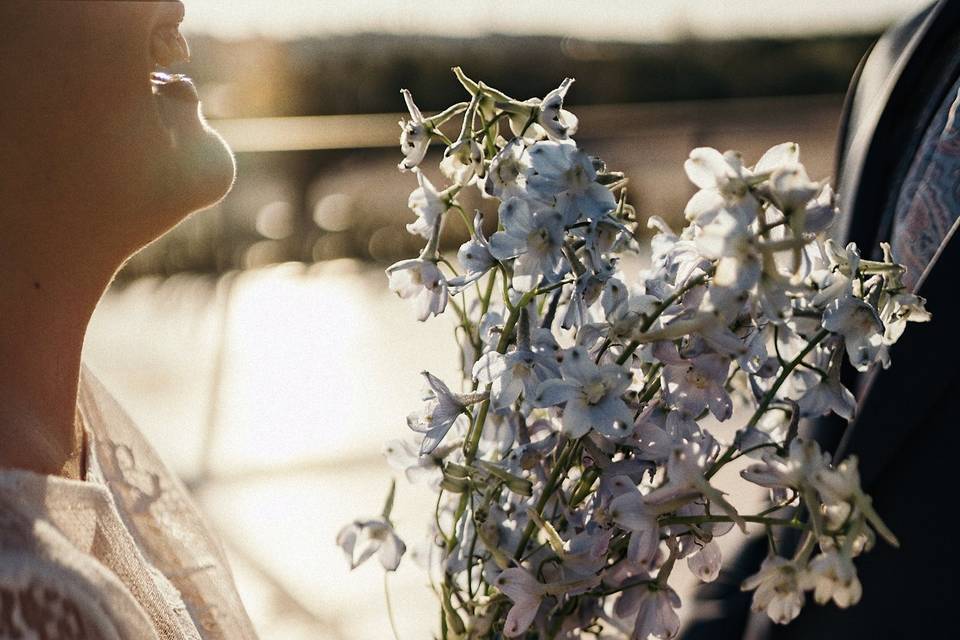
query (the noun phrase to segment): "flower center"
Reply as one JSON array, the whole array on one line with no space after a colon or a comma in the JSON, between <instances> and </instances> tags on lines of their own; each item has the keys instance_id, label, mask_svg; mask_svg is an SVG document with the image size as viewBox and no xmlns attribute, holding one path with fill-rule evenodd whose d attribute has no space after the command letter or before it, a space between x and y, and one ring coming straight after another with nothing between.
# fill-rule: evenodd
<instances>
[{"instance_id":1,"label":"flower center","mask_svg":"<svg viewBox=\"0 0 960 640\"><path fill-rule=\"evenodd\" d=\"M503 183L508 184L515 182L520 173L520 166L518 162L514 160L501 162L497 170L497 175Z\"/></svg>"},{"instance_id":2,"label":"flower center","mask_svg":"<svg viewBox=\"0 0 960 640\"><path fill-rule=\"evenodd\" d=\"M703 375L691 367L688 370L685 377L686 381L691 385L701 390L706 389L710 381Z\"/></svg>"},{"instance_id":3,"label":"flower center","mask_svg":"<svg viewBox=\"0 0 960 640\"><path fill-rule=\"evenodd\" d=\"M531 372L531 366L525 362L518 362L513 366L512 371L513 376L520 378L525 378L529 376Z\"/></svg>"},{"instance_id":4,"label":"flower center","mask_svg":"<svg viewBox=\"0 0 960 640\"><path fill-rule=\"evenodd\" d=\"M571 191L579 192L584 190L590 185L591 181L585 170L580 164L576 164L567 171L566 175L566 179Z\"/></svg>"},{"instance_id":5,"label":"flower center","mask_svg":"<svg viewBox=\"0 0 960 640\"><path fill-rule=\"evenodd\" d=\"M528 250L534 253L539 254L545 253L549 248L551 244L549 234L546 229L541 228L535 230L529 234L527 240Z\"/></svg>"},{"instance_id":6,"label":"flower center","mask_svg":"<svg viewBox=\"0 0 960 640\"><path fill-rule=\"evenodd\" d=\"M602 381L596 380L584 386L583 390L587 403L591 405L596 405L606 396L607 390Z\"/></svg>"}]
</instances>

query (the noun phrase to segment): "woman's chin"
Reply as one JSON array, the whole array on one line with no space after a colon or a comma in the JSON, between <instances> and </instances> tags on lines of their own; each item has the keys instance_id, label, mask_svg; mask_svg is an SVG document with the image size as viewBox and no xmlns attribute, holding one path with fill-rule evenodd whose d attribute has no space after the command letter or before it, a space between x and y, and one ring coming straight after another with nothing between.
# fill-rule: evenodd
<instances>
[{"instance_id":1,"label":"woman's chin","mask_svg":"<svg viewBox=\"0 0 960 640\"><path fill-rule=\"evenodd\" d=\"M154 73L153 91L162 133L159 144L165 147L165 154L172 165L165 195L171 199L167 204L182 215L213 205L228 193L235 179L236 167L232 152L219 134L209 127L202 115L202 107L192 82L184 76L170 76Z\"/></svg>"},{"instance_id":2,"label":"woman's chin","mask_svg":"<svg viewBox=\"0 0 960 640\"><path fill-rule=\"evenodd\" d=\"M177 193L171 194L174 198L181 199L180 206L184 215L216 204L232 189L236 174L236 166L234 156L227 144L219 134L203 122L202 130L180 140L180 145L175 156L179 177L172 186Z\"/></svg>"}]
</instances>

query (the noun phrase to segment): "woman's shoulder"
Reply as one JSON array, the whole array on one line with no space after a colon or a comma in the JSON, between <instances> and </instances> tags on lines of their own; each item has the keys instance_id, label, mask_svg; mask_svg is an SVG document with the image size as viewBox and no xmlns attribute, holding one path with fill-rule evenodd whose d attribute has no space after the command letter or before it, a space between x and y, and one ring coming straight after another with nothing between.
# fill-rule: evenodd
<instances>
[{"instance_id":1,"label":"woman's shoulder","mask_svg":"<svg viewBox=\"0 0 960 640\"><path fill-rule=\"evenodd\" d=\"M137 638L156 638L153 627L138 604L118 579L89 557L79 552L58 529L36 514L32 508L0 485L0 638L43 637L64 637L108 639Z\"/></svg>"},{"instance_id":2,"label":"woman's shoulder","mask_svg":"<svg viewBox=\"0 0 960 640\"><path fill-rule=\"evenodd\" d=\"M122 519L127 531L146 561L168 579L200 626L217 632L221 637L252 638L254 634L249 619L237 592L225 553L220 541L181 480L170 471L118 401L90 370L83 367L78 402L81 415L88 433L88 480L105 488Z\"/></svg>"}]
</instances>

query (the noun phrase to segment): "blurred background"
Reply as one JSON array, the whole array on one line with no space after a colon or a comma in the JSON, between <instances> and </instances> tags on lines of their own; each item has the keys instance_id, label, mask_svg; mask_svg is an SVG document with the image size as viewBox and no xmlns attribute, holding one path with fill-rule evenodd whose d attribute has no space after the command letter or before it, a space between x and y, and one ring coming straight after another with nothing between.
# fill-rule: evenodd
<instances>
[{"instance_id":1,"label":"blurred background","mask_svg":"<svg viewBox=\"0 0 960 640\"><path fill-rule=\"evenodd\" d=\"M423 111L438 110L465 98L449 67L460 64L466 73L521 99L547 94L566 76L577 78L566 104L580 119L579 145L630 177L630 199L642 215L657 214L676 224L692 191L681 168L690 148L703 145L741 150L750 164L773 143L796 140L812 178L830 178L843 93L860 58L884 28L924 6L923 0L871 0L866 2L735 0L658 0L592 3L558 0L464 2L188 0L184 29L194 56L184 70L198 82L206 115L237 152L238 181L221 205L193 216L131 260L99 306L84 346L87 363L111 388L170 466L183 477L226 544L243 598L263 639L390 638L381 568L371 563L351 573L333 538L354 517L378 514L392 474L379 452L385 439L406 436L405 415L417 407L423 368L452 381L458 376L456 349L444 318L424 325L387 289L384 266L417 253L421 242L403 229L414 218L405 203L417 180L397 170L401 88L410 88ZM402 638L428 638L437 616L423 573L409 559L389 582ZM414 548L433 507L430 493L400 484L395 517ZM437 150L422 166L440 184ZM454 251L463 239L450 235L445 246Z\"/></svg>"}]
</instances>

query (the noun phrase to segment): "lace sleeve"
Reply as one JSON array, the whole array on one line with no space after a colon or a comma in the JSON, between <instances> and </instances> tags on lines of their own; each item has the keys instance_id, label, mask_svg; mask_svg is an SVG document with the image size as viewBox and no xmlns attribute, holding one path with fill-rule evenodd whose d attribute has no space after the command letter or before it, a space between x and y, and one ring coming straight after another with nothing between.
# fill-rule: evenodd
<instances>
[{"instance_id":1,"label":"lace sleeve","mask_svg":"<svg viewBox=\"0 0 960 640\"><path fill-rule=\"evenodd\" d=\"M73 640L124 640L130 638L156 638L153 629L140 608L119 585L62 562L28 551L0 550L0 640L14 639Z\"/></svg>"}]
</instances>

